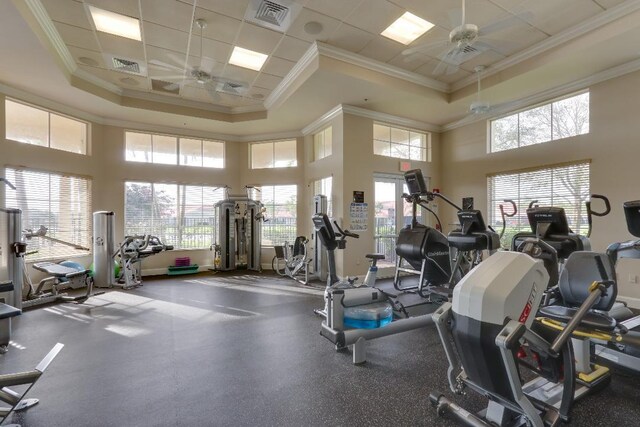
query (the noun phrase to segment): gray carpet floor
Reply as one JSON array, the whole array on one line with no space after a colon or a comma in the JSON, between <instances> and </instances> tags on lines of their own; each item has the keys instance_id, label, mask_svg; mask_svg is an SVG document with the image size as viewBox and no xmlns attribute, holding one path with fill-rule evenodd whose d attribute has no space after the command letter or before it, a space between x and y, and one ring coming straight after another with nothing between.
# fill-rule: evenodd
<instances>
[{"instance_id":1,"label":"gray carpet floor","mask_svg":"<svg viewBox=\"0 0 640 427\"><path fill-rule=\"evenodd\" d=\"M331 344L319 335L320 320L311 311L322 304L321 291L297 287L294 282L269 275L241 274L202 274L171 279L148 279L142 288L126 291L114 290L92 298L83 305L57 304L30 310L15 320L11 351L0 357L0 373L31 369L57 341L66 345L29 395L42 399L40 404L11 418L25 426L358 426L454 426L454 421L438 418L427 399L430 392L441 391L451 397L445 376L447 364L435 328L431 327L368 342L368 362L363 366L353 366L350 352L335 352ZM614 426L640 425L640 380L617 376L607 390L575 404L573 425ZM469 410L481 410L484 401L473 393L454 399Z\"/></svg>"}]
</instances>

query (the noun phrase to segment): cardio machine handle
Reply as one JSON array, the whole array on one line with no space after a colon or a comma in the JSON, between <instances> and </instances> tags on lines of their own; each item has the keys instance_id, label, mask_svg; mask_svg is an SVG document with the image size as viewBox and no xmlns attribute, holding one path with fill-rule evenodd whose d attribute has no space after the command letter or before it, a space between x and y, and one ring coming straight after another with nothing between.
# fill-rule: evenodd
<instances>
[{"instance_id":1,"label":"cardio machine handle","mask_svg":"<svg viewBox=\"0 0 640 427\"><path fill-rule=\"evenodd\" d=\"M532 200L528 206L528 209L530 209L534 207L534 204L538 203L538 200Z\"/></svg>"},{"instance_id":2,"label":"cardio machine handle","mask_svg":"<svg viewBox=\"0 0 640 427\"><path fill-rule=\"evenodd\" d=\"M587 237L591 237L590 236L592 232L593 220L593 216L603 217L609 214L611 210L610 202L607 197L602 195L597 194L593 194L589 197L592 199L597 199L604 201L605 206L604 210L600 212L597 212L592 209L592 200L585 201L587 212L587 216L588 226Z\"/></svg>"},{"instance_id":3,"label":"cardio machine handle","mask_svg":"<svg viewBox=\"0 0 640 427\"><path fill-rule=\"evenodd\" d=\"M346 237L359 238L359 234L353 233L346 229L342 229L335 220L333 221L334 225L338 231L338 233L343 239Z\"/></svg>"},{"instance_id":4,"label":"cardio machine handle","mask_svg":"<svg viewBox=\"0 0 640 427\"><path fill-rule=\"evenodd\" d=\"M504 203L508 203L510 204L512 208L512 212L510 213L505 212L503 204L500 204L499 207L502 217L512 217L516 215L518 211L516 203L511 199L504 199L503 201Z\"/></svg>"}]
</instances>

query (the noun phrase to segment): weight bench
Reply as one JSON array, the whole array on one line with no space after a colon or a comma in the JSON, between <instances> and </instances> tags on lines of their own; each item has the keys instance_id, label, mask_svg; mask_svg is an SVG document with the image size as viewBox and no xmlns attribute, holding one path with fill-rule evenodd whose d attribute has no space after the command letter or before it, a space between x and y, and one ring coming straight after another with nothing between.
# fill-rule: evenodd
<instances>
[{"instance_id":1,"label":"weight bench","mask_svg":"<svg viewBox=\"0 0 640 427\"><path fill-rule=\"evenodd\" d=\"M39 399L35 398L23 399L24 397L31 389L53 360L64 347L62 343L57 343L40 362L33 370L22 372L0 375L0 401L9 406L0 407L0 425L10 416L13 411L23 411L39 403ZM27 386L24 392L17 392L9 388L12 386ZM17 424L10 424L3 427L21 427Z\"/></svg>"},{"instance_id":2,"label":"weight bench","mask_svg":"<svg viewBox=\"0 0 640 427\"><path fill-rule=\"evenodd\" d=\"M8 346L10 341L11 329L11 318L21 314L21 310L4 303L0 303L0 354L5 354L8 350ZM10 281L6 282L0 282L0 293L10 292L14 291L14 284Z\"/></svg>"},{"instance_id":3,"label":"weight bench","mask_svg":"<svg viewBox=\"0 0 640 427\"><path fill-rule=\"evenodd\" d=\"M51 262L41 262L33 264L33 268L49 275L38 283L37 288L30 287L28 294L23 302L23 307L27 307L59 301L82 303L92 296L93 285L93 281L89 276L90 270L80 270L64 265ZM58 288L60 285L66 285L73 289L87 288L86 294L80 296L72 297L65 293L61 293ZM51 291L43 291L44 286L51 282Z\"/></svg>"}]
</instances>

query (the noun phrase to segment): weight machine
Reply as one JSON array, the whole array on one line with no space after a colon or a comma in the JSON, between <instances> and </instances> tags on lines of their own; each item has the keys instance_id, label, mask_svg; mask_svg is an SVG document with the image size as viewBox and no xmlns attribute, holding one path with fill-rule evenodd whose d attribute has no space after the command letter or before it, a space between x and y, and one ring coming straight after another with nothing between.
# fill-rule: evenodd
<instances>
[{"instance_id":1,"label":"weight machine","mask_svg":"<svg viewBox=\"0 0 640 427\"><path fill-rule=\"evenodd\" d=\"M262 224L266 219L265 214L266 210L261 202L250 198L249 190L253 189L259 191L256 187L246 186L246 195L234 195L228 193L228 187L226 188L227 194L225 199L215 203L216 219L215 242L213 246L215 253L215 270L222 271L228 271L238 269L245 269L261 272L261 232Z\"/></svg>"}]
</instances>

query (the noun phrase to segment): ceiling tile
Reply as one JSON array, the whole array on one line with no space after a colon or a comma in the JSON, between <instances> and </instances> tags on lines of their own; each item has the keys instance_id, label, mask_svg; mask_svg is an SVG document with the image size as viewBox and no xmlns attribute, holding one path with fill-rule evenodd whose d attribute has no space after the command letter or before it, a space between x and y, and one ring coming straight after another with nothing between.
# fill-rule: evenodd
<instances>
[{"instance_id":1,"label":"ceiling tile","mask_svg":"<svg viewBox=\"0 0 640 427\"><path fill-rule=\"evenodd\" d=\"M480 39L489 44L497 52L507 56L527 48L548 37L546 34L526 24L508 28L498 32L491 34L491 37L483 37Z\"/></svg>"},{"instance_id":2,"label":"ceiling tile","mask_svg":"<svg viewBox=\"0 0 640 427\"><path fill-rule=\"evenodd\" d=\"M282 77L286 76L295 64L295 62L290 61L272 56L267 60L263 68L263 71L269 74Z\"/></svg>"},{"instance_id":3,"label":"ceiling tile","mask_svg":"<svg viewBox=\"0 0 640 427\"><path fill-rule=\"evenodd\" d=\"M359 4L363 2L367 3L371 0L320 0L322 1L314 0L309 0L305 5L305 7L328 16L341 20L350 15Z\"/></svg>"},{"instance_id":4,"label":"ceiling tile","mask_svg":"<svg viewBox=\"0 0 640 427\"><path fill-rule=\"evenodd\" d=\"M217 76L221 75L224 69L226 64L223 62L216 61L210 58L206 57L200 58L196 56L189 56L188 66L192 68L194 67L198 67L204 71L212 75Z\"/></svg>"},{"instance_id":5,"label":"ceiling tile","mask_svg":"<svg viewBox=\"0 0 640 427\"><path fill-rule=\"evenodd\" d=\"M106 68L106 64L105 64L103 55L101 53L72 46L68 46L68 48L75 61L79 64L79 65L83 63L78 58L88 58L96 62L96 67Z\"/></svg>"},{"instance_id":6,"label":"ceiling tile","mask_svg":"<svg viewBox=\"0 0 640 427\"><path fill-rule=\"evenodd\" d=\"M418 54L407 56L400 54L397 55L389 61L387 63L406 70L409 71L414 71L421 66L432 59L434 59L424 54L418 53Z\"/></svg>"},{"instance_id":7,"label":"ceiling tile","mask_svg":"<svg viewBox=\"0 0 640 427\"><path fill-rule=\"evenodd\" d=\"M347 24L342 24L331 34L327 40L328 43L334 46L353 52L357 52L363 49L375 36L365 31L351 26Z\"/></svg>"},{"instance_id":8,"label":"ceiling tile","mask_svg":"<svg viewBox=\"0 0 640 427\"><path fill-rule=\"evenodd\" d=\"M180 93L181 97L195 101L207 103L213 103L218 104L221 99L213 99L209 94L200 84L195 83L193 84L186 84L181 87Z\"/></svg>"},{"instance_id":9,"label":"ceiling tile","mask_svg":"<svg viewBox=\"0 0 640 427\"><path fill-rule=\"evenodd\" d=\"M249 3L249 0L197 0L197 6L215 12L238 19L243 19L244 15ZM193 3L193 0L188 0L187 3Z\"/></svg>"},{"instance_id":10,"label":"ceiling tile","mask_svg":"<svg viewBox=\"0 0 640 427\"><path fill-rule=\"evenodd\" d=\"M145 58L143 45L141 42L134 40L120 37L104 33L98 33L98 38L99 42L102 47L102 52L113 54L127 58L136 59L141 60Z\"/></svg>"},{"instance_id":11,"label":"ceiling tile","mask_svg":"<svg viewBox=\"0 0 640 427\"><path fill-rule=\"evenodd\" d=\"M592 1L576 0L564 0L560 2L547 0L543 1L539 0L516 1L510 0L492 0L497 4L544 32L551 35L555 34L603 11L602 8Z\"/></svg>"},{"instance_id":12,"label":"ceiling tile","mask_svg":"<svg viewBox=\"0 0 640 427\"><path fill-rule=\"evenodd\" d=\"M303 9L287 31L287 35L311 42L316 40L325 41L340 24L339 20L330 17L308 9L304 8ZM321 24L322 28L321 32L317 34L309 34L304 31L304 25L310 22L317 22Z\"/></svg>"},{"instance_id":13,"label":"ceiling tile","mask_svg":"<svg viewBox=\"0 0 640 427\"><path fill-rule=\"evenodd\" d=\"M244 22L241 27L237 39L236 46L269 55L275 48L284 34L264 28L258 26L250 23Z\"/></svg>"},{"instance_id":14,"label":"ceiling tile","mask_svg":"<svg viewBox=\"0 0 640 427\"><path fill-rule=\"evenodd\" d=\"M47 13L52 20L87 29L92 31L92 26L90 22L85 8L83 2L73 1L67 1L63 3L59 0L41 0L43 5L47 11Z\"/></svg>"},{"instance_id":15,"label":"ceiling tile","mask_svg":"<svg viewBox=\"0 0 640 427\"><path fill-rule=\"evenodd\" d=\"M260 101L262 101L268 97L271 92L271 90L260 88L255 86L250 89L250 90L247 95L251 98Z\"/></svg>"},{"instance_id":16,"label":"ceiling tile","mask_svg":"<svg viewBox=\"0 0 640 427\"><path fill-rule=\"evenodd\" d=\"M142 77L127 73L109 70L95 67L91 67L83 65L79 65L79 68L86 72L91 74L103 80L117 85L121 87L125 87L140 90L148 90L148 81L146 77ZM133 79L138 82L138 85L127 84L122 82L122 79Z\"/></svg>"},{"instance_id":17,"label":"ceiling tile","mask_svg":"<svg viewBox=\"0 0 640 427\"><path fill-rule=\"evenodd\" d=\"M460 65L465 70L470 72L474 72L474 68L479 65L489 66L505 58L505 56L499 53L492 50L487 51L483 52L479 55L474 57L469 60Z\"/></svg>"},{"instance_id":18,"label":"ceiling tile","mask_svg":"<svg viewBox=\"0 0 640 427\"><path fill-rule=\"evenodd\" d=\"M232 45L215 40L204 38L203 41L203 56L210 58L218 62L226 63L231 55ZM190 56L200 57L200 36L193 36L191 40L190 52Z\"/></svg>"},{"instance_id":19,"label":"ceiling tile","mask_svg":"<svg viewBox=\"0 0 640 427\"><path fill-rule=\"evenodd\" d=\"M201 8L197 8L195 15L196 19L205 19L207 26L203 31L204 37L228 43L233 43L235 40L241 25L243 21L233 18ZM195 26L193 30L194 34L199 34L200 29Z\"/></svg>"},{"instance_id":20,"label":"ceiling tile","mask_svg":"<svg viewBox=\"0 0 640 427\"><path fill-rule=\"evenodd\" d=\"M361 3L354 11L354 13L344 19L344 21L356 27L377 35L383 31L405 12L402 8L385 0L377 0L374 8L369 1Z\"/></svg>"},{"instance_id":21,"label":"ceiling tile","mask_svg":"<svg viewBox=\"0 0 640 427\"><path fill-rule=\"evenodd\" d=\"M79 47L90 50L97 51L101 50L93 31L88 30L66 24L55 22L54 24L59 34L67 45Z\"/></svg>"},{"instance_id":22,"label":"ceiling tile","mask_svg":"<svg viewBox=\"0 0 640 427\"><path fill-rule=\"evenodd\" d=\"M149 22L143 22L144 40L147 46L152 46L172 50L176 52L185 53L187 49L188 41L188 34L184 32L169 28Z\"/></svg>"},{"instance_id":23,"label":"ceiling tile","mask_svg":"<svg viewBox=\"0 0 640 427\"><path fill-rule=\"evenodd\" d=\"M229 79L245 83L251 85L252 83L258 75L258 71L250 70L245 68L239 67L229 64L227 64L223 72L222 76Z\"/></svg>"},{"instance_id":24,"label":"ceiling tile","mask_svg":"<svg viewBox=\"0 0 640 427\"><path fill-rule=\"evenodd\" d=\"M627 0L593 0L597 3L602 7L606 9L608 9L617 5L625 2Z\"/></svg>"},{"instance_id":25,"label":"ceiling tile","mask_svg":"<svg viewBox=\"0 0 640 427\"><path fill-rule=\"evenodd\" d=\"M437 25L449 30L461 24L461 12L462 0L391 0L397 5ZM500 7L488 0L466 0L466 23L475 24L481 28L510 15Z\"/></svg>"},{"instance_id":26,"label":"ceiling tile","mask_svg":"<svg viewBox=\"0 0 640 427\"><path fill-rule=\"evenodd\" d=\"M311 44L306 41L300 40L290 36L285 36L281 41L277 48L273 54L278 57L290 60L296 62L300 59L309 48Z\"/></svg>"},{"instance_id":27,"label":"ceiling tile","mask_svg":"<svg viewBox=\"0 0 640 427\"><path fill-rule=\"evenodd\" d=\"M102 9L122 14L131 17L140 18L140 12L138 6L138 2L129 0L91 0L89 1L84 1L87 3Z\"/></svg>"},{"instance_id":28,"label":"ceiling tile","mask_svg":"<svg viewBox=\"0 0 640 427\"><path fill-rule=\"evenodd\" d=\"M358 53L363 56L383 62L389 61L405 48L405 46L401 44L388 39L382 36L377 36L370 42Z\"/></svg>"},{"instance_id":29,"label":"ceiling tile","mask_svg":"<svg viewBox=\"0 0 640 427\"><path fill-rule=\"evenodd\" d=\"M149 64L148 69L148 74L152 76L183 75L185 58L185 54L177 53L172 51L151 46L147 46L147 59ZM155 66L151 64L157 61L164 65L162 66Z\"/></svg>"},{"instance_id":30,"label":"ceiling tile","mask_svg":"<svg viewBox=\"0 0 640 427\"><path fill-rule=\"evenodd\" d=\"M282 80L283 78L264 73L260 73L256 80L255 79L254 85L258 87L271 90L275 89Z\"/></svg>"},{"instance_id":31,"label":"ceiling tile","mask_svg":"<svg viewBox=\"0 0 640 427\"><path fill-rule=\"evenodd\" d=\"M143 20L148 21L153 23L185 32L189 32L192 23L193 7L185 3L174 1L164 1L160 7L157 0L141 0L142 16Z\"/></svg>"}]
</instances>

